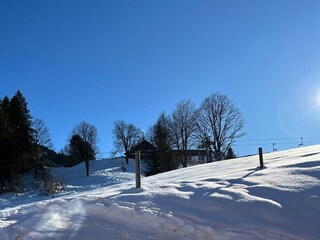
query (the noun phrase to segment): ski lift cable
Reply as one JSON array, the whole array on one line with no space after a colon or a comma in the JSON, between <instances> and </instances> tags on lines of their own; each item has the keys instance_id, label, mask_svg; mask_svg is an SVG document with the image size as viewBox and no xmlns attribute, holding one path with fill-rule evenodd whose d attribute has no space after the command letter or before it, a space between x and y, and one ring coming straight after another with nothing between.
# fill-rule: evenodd
<instances>
[{"instance_id":1,"label":"ski lift cable","mask_svg":"<svg viewBox=\"0 0 320 240\"><path fill-rule=\"evenodd\" d=\"M263 143L256 143L240 144L234 144L234 146L261 146L259 145L264 146L274 145L278 145L293 144L297 144L298 142L296 141L294 142L275 142L277 143L272 142L266 143L267 142Z\"/></svg>"},{"instance_id":2,"label":"ski lift cable","mask_svg":"<svg viewBox=\"0 0 320 240\"><path fill-rule=\"evenodd\" d=\"M261 139L263 138L259 139L249 139L237 140L237 142L251 142L268 141L275 141L292 140L299 140L302 138L300 137L293 137L291 138L269 138ZM316 137L303 137L303 139L316 139L320 140L320 136Z\"/></svg>"}]
</instances>

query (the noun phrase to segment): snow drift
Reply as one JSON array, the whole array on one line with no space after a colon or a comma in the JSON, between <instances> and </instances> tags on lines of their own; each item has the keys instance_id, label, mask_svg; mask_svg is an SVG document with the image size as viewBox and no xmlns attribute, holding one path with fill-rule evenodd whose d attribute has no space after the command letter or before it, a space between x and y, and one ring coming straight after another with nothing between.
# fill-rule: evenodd
<instances>
[{"instance_id":1,"label":"snow drift","mask_svg":"<svg viewBox=\"0 0 320 240\"><path fill-rule=\"evenodd\" d=\"M260 170L258 156L254 156L200 165L143 178L141 189L134 189L134 174L130 171L121 176L120 163L116 169L102 167L106 163L96 161L100 169L93 167L93 174L89 177L77 175L77 168L61 171L67 184L66 192L52 199L34 197L28 200L28 204L17 202L10 204L4 198L0 199L0 239L317 239L320 235L320 145L264 154L265 168ZM79 183L82 187L74 187ZM109 184L105 182L109 179Z\"/></svg>"}]
</instances>

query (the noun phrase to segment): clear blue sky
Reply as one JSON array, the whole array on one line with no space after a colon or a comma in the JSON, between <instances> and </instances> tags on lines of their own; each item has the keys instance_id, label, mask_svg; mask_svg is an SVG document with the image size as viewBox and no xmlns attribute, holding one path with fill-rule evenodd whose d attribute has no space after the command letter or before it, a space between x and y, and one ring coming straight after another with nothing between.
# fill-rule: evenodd
<instances>
[{"instance_id":1,"label":"clear blue sky","mask_svg":"<svg viewBox=\"0 0 320 240\"><path fill-rule=\"evenodd\" d=\"M73 126L83 120L98 127L100 152L112 151L112 130L114 121L122 119L146 130L153 124L161 112L171 113L179 100L191 98L197 105L212 92L219 92L228 95L242 113L246 122L246 136L242 139L259 141L239 141L235 151L241 155L257 152L258 144L262 145L266 151L272 150L272 143L276 141L278 150L297 146L302 135L306 144L320 143L320 0L281 0L171 1L140 1L136 0L92 1L75 0L33 1L0 0L0 97L11 96L20 89L27 99L32 116L42 119L48 127L56 150L60 150L65 145Z\"/></svg>"}]
</instances>

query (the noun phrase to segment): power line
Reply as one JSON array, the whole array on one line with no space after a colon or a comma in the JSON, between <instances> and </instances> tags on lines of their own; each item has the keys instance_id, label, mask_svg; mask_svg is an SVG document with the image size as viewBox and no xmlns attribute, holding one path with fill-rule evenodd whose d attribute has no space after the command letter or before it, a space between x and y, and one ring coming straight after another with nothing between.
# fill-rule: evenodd
<instances>
[{"instance_id":1,"label":"power line","mask_svg":"<svg viewBox=\"0 0 320 240\"><path fill-rule=\"evenodd\" d=\"M260 146L269 145L273 145L274 143L275 142L271 142L267 143L260 143L244 144L236 144L233 146L258 146L262 145ZM284 142L282 143L275 143L275 145L280 145L293 144L297 144L297 142Z\"/></svg>"},{"instance_id":2,"label":"power line","mask_svg":"<svg viewBox=\"0 0 320 240\"><path fill-rule=\"evenodd\" d=\"M320 137L297 137L295 138L277 138L261 139L263 138L259 139L250 139L240 140L236 140L236 142L241 142L239 143L244 142L244 143L247 142L258 142L258 143L262 141L266 141L281 142L285 140L296 140L303 141L303 139L311 139L307 141L311 141L320 140ZM262 142L261 144L263 144Z\"/></svg>"},{"instance_id":3,"label":"power line","mask_svg":"<svg viewBox=\"0 0 320 240\"><path fill-rule=\"evenodd\" d=\"M320 138L313 138L313 140L309 140L305 141L304 138L293 138L297 141L283 142L274 141L272 142L265 142L259 143L258 141L255 143L246 143L234 144L234 146L268 146L283 145L294 144L298 144L298 146L303 146L305 142L306 143L313 143L320 140ZM275 139L270 139L273 140ZM239 140L238 142L240 142Z\"/></svg>"},{"instance_id":4,"label":"power line","mask_svg":"<svg viewBox=\"0 0 320 240\"><path fill-rule=\"evenodd\" d=\"M252 142L267 141L275 141L284 140L288 140L299 139L297 138L272 138L268 139L251 139L241 140L237 140L237 142Z\"/></svg>"},{"instance_id":5,"label":"power line","mask_svg":"<svg viewBox=\"0 0 320 240\"><path fill-rule=\"evenodd\" d=\"M250 142L255 141L253 142L266 141L275 141L292 140L297 140L302 138L300 137L292 137L290 138L267 138L253 139L249 139L237 140L237 142ZM320 136L315 136L317 137L303 137L303 139L319 139L320 141Z\"/></svg>"}]
</instances>

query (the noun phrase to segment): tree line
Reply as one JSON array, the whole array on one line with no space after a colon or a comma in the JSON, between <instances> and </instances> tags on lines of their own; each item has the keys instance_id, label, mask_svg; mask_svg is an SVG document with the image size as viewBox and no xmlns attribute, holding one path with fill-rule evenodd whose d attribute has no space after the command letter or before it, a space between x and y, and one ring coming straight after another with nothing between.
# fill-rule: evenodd
<instances>
[{"instance_id":1,"label":"tree line","mask_svg":"<svg viewBox=\"0 0 320 240\"><path fill-rule=\"evenodd\" d=\"M239 110L226 95L218 93L213 93L202 101L201 105L197 108L195 104L190 100L180 100L172 113L168 115L163 112L149 129L146 136L142 135L140 129L132 124L121 120L115 122L113 130L114 145L115 149L114 153L125 152L126 160L128 164L128 157L131 149L145 138L156 147L152 156L145 160L148 165L147 175L155 174L161 172L176 169L180 163L185 168L188 164L188 150L195 149L204 149L208 154L209 161L226 159L236 157L232 148L235 140L243 136L244 121L242 115Z\"/></svg>"},{"instance_id":2,"label":"tree line","mask_svg":"<svg viewBox=\"0 0 320 240\"><path fill-rule=\"evenodd\" d=\"M89 161L95 159L98 152L97 143L97 128L83 121L74 127L68 141L69 142L62 153L57 154L52 150L53 146L48 129L41 119L34 119L30 113L27 102L21 91L17 91L11 99L7 96L0 99L0 192L15 190L19 184L19 175L34 170L35 180L38 175L38 170L47 165L50 165L48 154L54 153L55 157L59 159L64 166L73 166L85 160L86 166L86 174L89 175Z\"/></svg>"},{"instance_id":3,"label":"tree line","mask_svg":"<svg viewBox=\"0 0 320 240\"><path fill-rule=\"evenodd\" d=\"M243 129L244 123L241 113L225 94L213 93L204 99L198 108L191 100L181 100L176 106L173 112L168 115L163 112L145 134L137 127L122 120L115 121L113 129L114 154L124 153L128 164L130 151L144 138L153 144L155 148L150 158L146 160L148 167L148 175L175 169L180 165L184 167L188 166L188 149L203 149L207 151L209 156L209 161L235 157L232 147L236 139L244 135ZM33 170L36 179L41 167L48 165L48 155L52 153L53 146L48 129L42 120L32 117L26 100L21 91L17 91L11 99L7 96L0 99L0 192L11 190L17 185L18 175ZM68 143L57 157L63 166L73 166L81 162L85 162L87 176L89 174L90 161L95 159L99 151L97 146L98 138L97 128L83 120L73 128L68 139Z\"/></svg>"},{"instance_id":4,"label":"tree line","mask_svg":"<svg viewBox=\"0 0 320 240\"><path fill-rule=\"evenodd\" d=\"M36 150L34 146L35 140L34 135L34 131L32 127L32 120L25 98L19 90L10 100L6 95L0 102L0 166L1 164L0 173L0 177L1 191L4 191L9 182L12 187L17 180L18 173L22 173L32 168L33 158Z\"/></svg>"}]
</instances>

